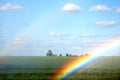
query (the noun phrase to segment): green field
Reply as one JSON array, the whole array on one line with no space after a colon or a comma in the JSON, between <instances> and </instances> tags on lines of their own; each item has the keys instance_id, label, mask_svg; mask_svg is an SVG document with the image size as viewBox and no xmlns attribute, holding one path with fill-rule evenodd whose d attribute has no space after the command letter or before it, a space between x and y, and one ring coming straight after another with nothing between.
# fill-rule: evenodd
<instances>
[{"instance_id":1,"label":"green field","mask_svg":"<svg viewBox=\"0 0 120 80\"><path fill-rule=\"evenodd\" d=\"M75 57L43 57L32 57L26 56L28 57L0 57L0 80L54 80L54 78L53 77L58 70L61 69L62 66L67 63L72 59ZM102 57L92 62L88 65L69 78L68 80L119 80L120 78L120 57L114 56L110 57Z\"/></svg>"}]
</instances>

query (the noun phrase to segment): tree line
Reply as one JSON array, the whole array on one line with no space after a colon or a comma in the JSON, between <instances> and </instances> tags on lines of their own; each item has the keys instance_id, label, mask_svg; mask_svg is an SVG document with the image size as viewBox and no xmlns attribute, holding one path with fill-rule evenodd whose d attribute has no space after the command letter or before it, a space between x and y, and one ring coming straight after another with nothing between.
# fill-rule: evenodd
<instances>
[{"instance_id":1,"label":"tree line","mask_svg":"<svg viewBox=\"0 0 120 80\"><path fill-rule=\"evenodd\" d=\"M64 56L61 54L58 55L53 53L52 50L48 50L48 53L47 51L46 56ZM66 53L65 57L66 56L73 56L70 54Z\"/></svg>"}]
</instances>

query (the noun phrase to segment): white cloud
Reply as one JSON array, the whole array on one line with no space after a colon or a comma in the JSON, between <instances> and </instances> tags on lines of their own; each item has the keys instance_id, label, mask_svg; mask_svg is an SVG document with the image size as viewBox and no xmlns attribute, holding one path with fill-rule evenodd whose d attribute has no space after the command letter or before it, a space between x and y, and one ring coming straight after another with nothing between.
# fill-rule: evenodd
<instances>
[{"instance_id":1,"label":"white cloud","mask_svg":"<svg viewBox=\"0 0 120 80\"><path fill-rule=\"evenodd\" d=\"M119 37L120 39L120 34L117 34L113 36L118 39Z\"/></svg>"},{"instance_id":2,"label":"white cloud","mask_svg":"<svg viewBox=\"0 0 120 80\"><path fill-rule=\"evenodd\" d=\"M111 27L116 25L117 23L114 21L100 21L102 22L97 22L96 24L103 27Z\"/></svg>"},{"instance_id":3,"label":"white cloud","mask_svg":"<svg viewBox=\"0 0 120 80\"><path fill-rule=\"evenodd\" d=\"M71 35L67 33L66 33L62 33L58 36L62 37L66 37Z\"/></svg>"},{"instance_id":4,"label":"white cloud","mask_svg":"<svg viewBox=\"0 0 120 80\"><path fill-rule=\"evenodd\" d=\"M17 4L6 3L6 4L0 6L0 10L18 10L23 8L23 7Z\"/></svg>"},{"instance_id":5,"label":"white cloud","mask_svg":"<svg viewBox=\"0 0 120 80\"><path fill-rule=\"evenodd\" d=\"M119 8L118 7L116 11L119 15L120 13L120 7Z\"/></svg>"},{"instance_id":6,"label":"white cloud","mask_svg":"<svg viewBox=\"0 0 120 80\"><path fill-rule=\"evenodd\" d=\"M79 36L86 37L93 37L97 35L93 34L82 34Z\"/></svg>"},{"instance_id":7,"label":"white cloud","mask_svg":"<svg viewBox=\"0 0 120 80\"><path fill-rule=\"evenodd\" d=\"M72 37L71 35L70 40L76 40L77 38L73 36Z\"/></svg>"},{"instance_id":8,"label":"white cloud","mask_svg":"<svg viewBox=\"0 0 120 80\"><path fill-rule=\"evenodd\" d=\"M64 5L62 8L63 11L70 12L77 12L81 11L82 8L81 7L77 5L72 3L67 3L69 4Z\"/></svg>"},{"instance_id":9,"label":"white cloud","mask_svg":"<svg viewBox=\"0 0 120 80\"><path fill-rule=\"evenodd\" d=\"M90 11L101 11L105 12L110 10L110 8L105 5L96 5L92 7L91 6Z\"/></svg>"},{"instance_id":10,"label":"white cloud","mask_svg":"<svg viewBox=\"0 0 120 80\"><path fill-rule=\"evenodd\" d=\"M56 33L55 32L51 32L49 33L50 37L55 37L56 35Z\"/></svg>"}]
</instances>

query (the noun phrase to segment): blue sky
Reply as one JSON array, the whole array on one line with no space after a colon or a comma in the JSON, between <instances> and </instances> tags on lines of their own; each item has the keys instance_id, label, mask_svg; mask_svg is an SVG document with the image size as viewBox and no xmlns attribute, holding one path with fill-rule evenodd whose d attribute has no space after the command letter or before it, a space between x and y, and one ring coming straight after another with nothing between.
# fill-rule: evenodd
<instances>
[{"instance_id":1,"label":"blue sky","mask_svg":"<svg viewBox=\"0 0 120 80\"><path fill-rule=\"evenodd\" d=\"M85 52L89 49L97 46L102 43L106 41L111 40L117 37L120 37L120 6L120 1L118 0L1 0L0 3L0 51L1 55L8 54L6 55L20 56L22 55L45 56L46 52L50 49L56 54L61 54L66 55L64 54L69 53L75 55L79 55ZM105 54L108 55L118 55L119 49L118 47L117 49L113 50L110 54Z\"/></svg>"}]
</instances>

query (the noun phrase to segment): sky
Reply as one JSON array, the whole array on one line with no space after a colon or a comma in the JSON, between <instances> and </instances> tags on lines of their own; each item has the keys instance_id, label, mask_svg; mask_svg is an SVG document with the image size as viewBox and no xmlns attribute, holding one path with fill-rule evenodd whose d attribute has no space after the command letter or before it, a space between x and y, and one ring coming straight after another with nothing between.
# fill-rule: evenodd
<instances>
[{"instance_id":1,"label":"sky","mask_svg":"<svg viewBox=\"0 0 120 80\"><path fill-rule=\"evenodd\" d=\"M120 0L0 0L0 55L21 56L45 56L48 50L52 50L53 53L57 55L61 54L64 55L67 53L74 55L80 55L87 52L90 49L108 41L120 37ZM103 55L119 55L120 51L120 47L118 47Z\"/></svg>"}]
</instances>

